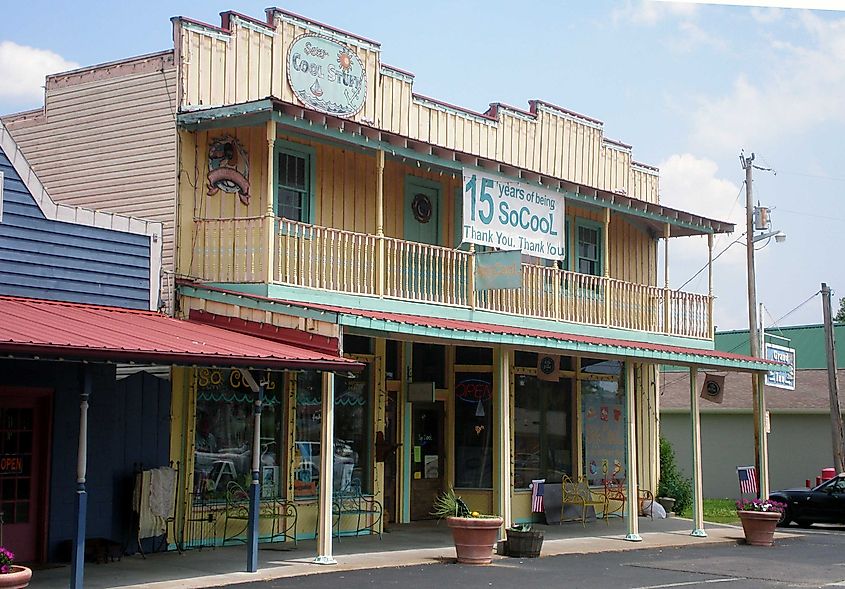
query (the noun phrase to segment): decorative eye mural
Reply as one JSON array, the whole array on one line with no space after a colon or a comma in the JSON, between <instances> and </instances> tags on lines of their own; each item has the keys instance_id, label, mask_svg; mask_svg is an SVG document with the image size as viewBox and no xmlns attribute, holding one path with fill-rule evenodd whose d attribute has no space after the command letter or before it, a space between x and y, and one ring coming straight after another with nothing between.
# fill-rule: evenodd
<instances>
[{"instance_id":1,"label":"decorative eye mural","mask_svg":"<svg viewBox=\"0 0 845 589\"><path fill-rule=\"evenodd\" d=\"M432 203L429 197L421 192L414 195L411 206L414 217L419 223L424 224L428 223L431 219L433 211Z\"/></svg>"},{"instance_id":2,"label":"decorative eye mural","mask_svg":"<svg viewBox=\"0 0 845 589\"><path fill-rule=\"evenodd\" d=\"M220 191L238 195L243 204L248 205L250 200L249 165L248 154L236 138L229 136L225 136L213 140L209 147L208 160L208 195L213 195Z\"/></svg>"}]
</instances>

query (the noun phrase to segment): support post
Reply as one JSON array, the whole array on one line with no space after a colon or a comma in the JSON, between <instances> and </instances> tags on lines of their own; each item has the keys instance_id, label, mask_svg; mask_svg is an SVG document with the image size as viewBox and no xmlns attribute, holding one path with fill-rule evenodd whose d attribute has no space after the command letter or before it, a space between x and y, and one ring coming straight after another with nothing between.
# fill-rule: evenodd
<instances>
[{"instance_id":1,"label":"support post","mask_svg":"<svg viewBox=\"0 0 845 589\"><path fill-rule=\"evenodd\" d=\"M609 233L611 218L611 210L607 207L604 211L604 219L602 235L602 262L603 260L602 275L604 278L604 325L612 325L611 319L612 303L611 296L612 282L609 280L610 276L610 254L609 250L610 244Z\"/></svg>"},{"instance_id":2,"label":"support post","mask_svg":"<svg viewBox=\"0 0 845 589\"><path fill-rule=\"evenodd\" d=\"M635 398L636 392L635 388L634 365L632 360L625 360L625 387L627 432L626 457L626 474L627 488L626 492L627 530L625 540L636 542L643 541L638 532L639 505L638 494L639 489L637 471L637 459L636 408Z\"/></svg>"},{"instance_id":3,"label":"support post","mask_svg":"<svg viewBox=\"0 0 845 589\"><path fill-rule=\"evenodd\" d=\"M671 295L669 277L669 241L671 234L671 227L668 223L664 225L664 297L663 318L663 333L671 334L670 321L671 315L670 311L671 305Z\"/></svg>"},{"instance_id":4,"label":"support post","mask_svg":"<svg viewBox=\"0 0 845 589\"><path fill-rule=\"evenodd\" d=\"M469 247L469 265L467 281L467 285L468 291L467 296L471 310L475 310L477 303L477 293L475 287L476 261L475 254L475 244L471 243Z\"/></svg>"},{"instance_id":5,"label":"support post","mask_svg":"<svg viewBox=\"0 0 845 589\"><path fill-rule=\"evenodd\" d=\"M76 518L76 528L73 540L73 550L71 566L71 589L82 589L83 584L87 510L87 492L86 487L87 465L87 447L89 399L92 391L92 379L90 368L86 363L81 366L82 378L82 391L80 395L79 434L78 442L77 461Z\"/></svg>"},{"instance_id":6,"label":"support post","mask_svg":"<svg viewBox=\"0 0 845 589\"><path fill-rule=\"evenodd\" d=\"M708 314L708 331L707 331L709 339L713 340L715 336L713 297L713 254L714 238L712 233L708 233L708 238Z\"/></svg>"},{"instance_id":7,"label":"support post","mask_svg":"<svg viewBox=\"0 0 845 589\"><path fill-rule=\"evenodd\" d=\"M843 453L843 425L838 394L838 385L835 348L835 340L831 314L830 288L823 282L821 288L822 295L827 367L829 390L829 397L833 454L834 464L837 473L845 472Z\"/></svg>"},{"instance_id":8,"label":"support post","mask_svg":"<svg viewBox=\"0 0 845 589\"><path fill-rule=\"evenodd\" d=\"M320 480L318 506L318 540L317 545L318 553L314 562L318 564L337 564L332 554L332 501L333 479L334 417L334 374L330 372L322 372L322 412L321 435Z\"/></svg>"},{"instance_id":9,"label":"support post","mask_svg":"<svg viewBox=\"0 0 845 589\"><path fill-rule=\"evenodd\" d=\"M261 416L264 393L264 385L262 382L258 387L254 404L254 428L252 450L252 479L249 494L248 534L247 551L247 572L258 572L258 548L259 526L260 496L261 491L260 484L260 470L261 444L260 440L261 426Z\"/></svg>"},{"instance_id":10,"label":"support post","mask_svg":"<svg viewBox=\"0 0 845 589\"><path fill-rule=\"evenodd\" d=\"M496 463L498 463L495 495L496 511L503 519L503 527L500 531L500 538L504 537L505 529L512 524L512 502L511 491L512 467L510 393L510 369L512 357L512 349L500 346L494 350L495 374L494 384L495 392L494 414L496 418Z\"/></svg>"},{"instance_id":11,"label":"support post","mask_svg":"<svg viewBox=\"0 0 845 589\"><path fill-rule=\"evenodd\" d=\"M703 513L701 449L699 397L697 393L697 368L691 366L689 375L690 389L690 405L692 445L693 479L693 528L691 535L695 537L706 537L707 535L704 530Z\"/></svg>"},{"instance_id":12,"label":"support post","mask_svg":"<svg viewBox=\"0 0 845 589\"><path fill-rule=\"evenodd\" d=\"M385 152L380 149L376 151L377 169L376 220L377 251L376 286L377 295L383 298L385 289L385 251L384 228L384 180Z\"/></svg>"},{"instance_id":13,"label":"support post","mask_svg":"<svg viewBox=\"0 0 845 589\"><path fill-rule=\"evenodd\" d=\"M267 167L265 220L266 244L267 252L266 282L271 285L276 279L275 267L277 262L276 257L281 254L276 252L275 193L275 155L276 123L272 119L266 122L266 139L268 148Z\"/></svg>"}]
</instances>

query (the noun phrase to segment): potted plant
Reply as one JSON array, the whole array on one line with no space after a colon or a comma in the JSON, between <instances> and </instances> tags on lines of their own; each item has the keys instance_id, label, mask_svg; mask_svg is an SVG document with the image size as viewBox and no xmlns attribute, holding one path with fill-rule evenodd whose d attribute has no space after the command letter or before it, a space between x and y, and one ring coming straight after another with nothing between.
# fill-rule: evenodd
<instances>
[{"instance_id":1,"label":"potted plant","mask_svg":"<svg viewBox=\"0 0 845 589\"><path fill-rule=\"evenodd\" d=\"M466 564L488 564L492 562L493 547L496 543L499 530L503 523L503 518L496 516L482 514L476 511L471 511L463 500L455 494L454 490L450 489L438 496L434 503L432 515L446 519L447 525L451 528L458 562Z\"/></svg>"},{"instance_id":2,"label":"potted plant","mask_svg":"<svg viewBox=\"0 0 845 589\"><path fill-rule=\"evenodd\" d=\"M786 508L785 504L776 501L756 499L752 500L741 499L736 502L737 513L742 524L747 544L759 546L771 546L773 542L773 537L776 526Z\"/></svg>"},{"instance_id":3,"label":"potted plant","mask_svg":"<svg viewBox=\"0 0 845 589\"><path fill-rule=\"evenodd\" d=\"M20 589L28 586L33 572L27 567L14 564L14 553L5 547L0 547L0 589Z\"/></svg>"},{"instance_id":4,"label":"potted plant","mask_svg":"<svg viewBox=\"0 0 845 589\"><path fill-rule=\"evenodd\" d=\"M537 531L532 529L530 524L515 524L506 530L507 535L505 552L508 556L522 558L534 558L539 557L541 551L544 535L544 531Z\"/></svg>"}]
</instances>

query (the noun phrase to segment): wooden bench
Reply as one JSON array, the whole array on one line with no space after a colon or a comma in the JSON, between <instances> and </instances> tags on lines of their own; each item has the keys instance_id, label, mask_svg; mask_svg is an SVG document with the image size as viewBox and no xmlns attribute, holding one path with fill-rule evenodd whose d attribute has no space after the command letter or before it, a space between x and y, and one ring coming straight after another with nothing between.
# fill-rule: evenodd
<instances>
[{"instance_id":1,"label":"wooden bench","mask_svg":"<svg viewBox=\"0 0 845 589\"><path fill-rule=\"evenodd\" d=\"M361 491L360 481L353 480L350 484L333 494L332 503L332 509L334 536L340 539L343 520L354 518L356 522L354 533L346 534L358 536L365 532L369 534L377 534L382 539L382 524L383 511L381 503L371 496L364 495Z\"/></svg>"},{"instance_id":2,"label":"wooden bench","mask_svg":"<svg viewBox=\"0 0 845 589\"><path fill-rule=\"evenodd\" d=\"M280 499L262 499L259 503L259 529L262 522L270 522L270 535L259 535L259 541L274 542L280 540L284 541L290 539L296 546L297 508L293 502ZM226 505L224 515L223 546L228 542L243 542L247 541L242 536L247 529L249 517L249 494L237 483L232 481L227 484L226 499Z\"/></svg>"}]
</instances>

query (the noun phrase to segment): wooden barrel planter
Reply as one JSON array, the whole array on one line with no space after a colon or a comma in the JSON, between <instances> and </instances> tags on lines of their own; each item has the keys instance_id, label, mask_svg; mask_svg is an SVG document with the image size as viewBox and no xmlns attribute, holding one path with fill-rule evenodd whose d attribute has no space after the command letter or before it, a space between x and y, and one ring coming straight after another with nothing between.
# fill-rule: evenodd
<instances>
[{"instance_id":1,"label":"wooden barrel planter","mask_svg":"<svg viewBox=\"0 0 845 589\"><path fill-rule=\"evenodd\" d=\"M543 531L536 531L532 530L524 531L512 529L507 529L507 536L506 554L511 557L526 558L535 558L540 556L544 535Z\"/></svg>"}]
</instances>

